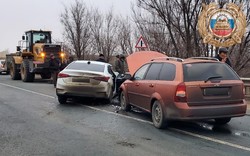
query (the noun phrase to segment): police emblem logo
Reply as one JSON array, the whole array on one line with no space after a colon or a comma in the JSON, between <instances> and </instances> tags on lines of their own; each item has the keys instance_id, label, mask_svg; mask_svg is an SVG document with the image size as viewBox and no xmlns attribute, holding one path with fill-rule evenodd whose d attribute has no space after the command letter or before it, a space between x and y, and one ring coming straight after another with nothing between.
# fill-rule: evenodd
<instances>
[{"instance_id":1,"label":"police emblem logo","mask_svg":"<svg viewBox=\"0 0 250 156\"><path fill-rule=\"evenodd\" d=\"M246 18L241 8L233 3L228 3L225 8L219 8L219 6L215 3L211 3L208 5L203 4L203 9L199 17L198 24L198 29L201 36L203 38L203 42L209 44L213 45L217 47L228 47L234 45L238 43L241 43L241 39L243 36L245 32L246 26Z\"/></svg>"},{"instance_id":2,"label":"police emblem logo","mask_svg":"<svg viewBox=\"0 0 250 156\"><path fill-rule=\"evenodd\" d=\"M230 13L224 12L219 11L212 16L210 20L210 25L209 25L211 33L212 33L217 37L222 38L229 37L235 29L235 23L234 19Z\"/></svg>"}]
</instances>

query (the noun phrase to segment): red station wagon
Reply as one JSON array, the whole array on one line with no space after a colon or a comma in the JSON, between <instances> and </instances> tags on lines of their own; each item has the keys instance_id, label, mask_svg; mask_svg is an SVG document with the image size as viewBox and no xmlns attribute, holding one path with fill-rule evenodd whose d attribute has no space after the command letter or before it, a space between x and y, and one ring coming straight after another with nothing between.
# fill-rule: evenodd
<instances>
[{"instance_id":1,"label":"red station wagon","mask_svg":"<svg viewBox=\"0 0 250 156\"><path fill-rule=\"evenodd\" d=\"M228 123L232 117L239 117L245 115L247 106L244 96L244 85L234 70L226 64L212 59L214 58L194 58L184 59L167 57L165 58L159 58L145 64L140 67L129 80L126 80L120 87L120 97L121 108L126 111L130 110L131 106L134 106L151 113L154 126L158 128L163 128L167 126L168 120L193 120L214 119L216 124L220 124L222 125Z\"/></svg>"}]
</instances>

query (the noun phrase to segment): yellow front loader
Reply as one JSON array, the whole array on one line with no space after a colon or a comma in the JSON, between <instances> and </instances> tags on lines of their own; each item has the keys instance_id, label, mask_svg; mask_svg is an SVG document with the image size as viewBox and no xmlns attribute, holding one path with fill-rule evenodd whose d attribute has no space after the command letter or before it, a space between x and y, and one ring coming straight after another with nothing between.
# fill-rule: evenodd
<instances>
[{"instance_id":1,"label":"yellow front loader","mask_svg":"<svg viewBox=\"0 0 250 156\"><path fill-rule=\"evenodd\" d=\"M49 69L49 64L50 54L54 54L55 58L59 60L61 64L65 63L65 54L61 49L61 45L57 44L52 44L51 37L51 31L43 31L31 30L24 33L26 34L22 37L22 41L19 42L19 46L17 46L17 53L13 54L6 57L10 57L8 62L9 66L8 66L11 77L13 80L17 80L22 79L22 81L27 82L33 82L35 77L35 74L40 74L43 79L47 79L51 78L51 73Z\"/></svg>"}]
</instances>

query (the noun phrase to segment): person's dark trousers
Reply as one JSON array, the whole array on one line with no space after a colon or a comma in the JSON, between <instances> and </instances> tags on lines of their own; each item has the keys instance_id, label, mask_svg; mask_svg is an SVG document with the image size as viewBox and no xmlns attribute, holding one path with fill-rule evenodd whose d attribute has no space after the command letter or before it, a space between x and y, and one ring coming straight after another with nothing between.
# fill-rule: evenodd
<instances>
[{"instance_id":1,"label":"person's dark trousers","mask_svg":"<svg viewBox=\"0 0 250 156\"><path fill-rule=\"evenodd\" d=\"M114 97L113 95L114 98L118 96L119 94L119 89L121 85L126 79L124 78L124 74L118 74L118 75L115 80L115 92L116 90Z\"/></svg>"},{"instance_id":2,"label":"person's dark trousers","mask_svg":"<svg viewBox=\"0 0 250 156\"><path fill-rule=\"evenodd\" d=\"M52 78L54 86L55 87L56 87L57 79L57 78L59 71L58 70L54 70L53 72L52 70Z\"/></svg>"}]
</instances>

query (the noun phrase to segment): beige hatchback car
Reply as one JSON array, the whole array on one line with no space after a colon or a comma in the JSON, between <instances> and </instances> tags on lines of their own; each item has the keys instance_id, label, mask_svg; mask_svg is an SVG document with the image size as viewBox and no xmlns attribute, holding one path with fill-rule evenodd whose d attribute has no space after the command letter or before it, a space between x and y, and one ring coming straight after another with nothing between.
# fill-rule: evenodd
<instances>
[{"instance_id":1,"label":"beige hatchback car","mask_svg":"<svg viewBox=\"0 0 250 156\"><path fill-rule=\"evenodd\" d=\"M121 108L126 111L130 110L131 106L134 106L151 113L154 126L158 128L163 128L167 125L169 120L193 120L214 119L217 124L225 124L229 122L232 117L236 117L245 116L247 105L244 99L244 85L234 70L226 64L212 59L214 58L193 58L182 60L184 59L167 57L165 58L158 58L141 66L130 79L125 81L120 88L120 98Z\"/></svg>"},{"instance_id":2,"label":"beige hatchback car","mask_svg":"<svg viewBox=\"0 0 250 156\"><path fill-rule=\"evenodd\" d=\"M114 86L114 74L113 72L110 64L96 61L78 60L80 61L75 61L71 63L64 69L58 74L58 77L56 87L56 93L60 104L64 104L66 103L68 98L82 97L99 98L105 99L109 103L113 96Z\"/></svg>"}]
</instances>

